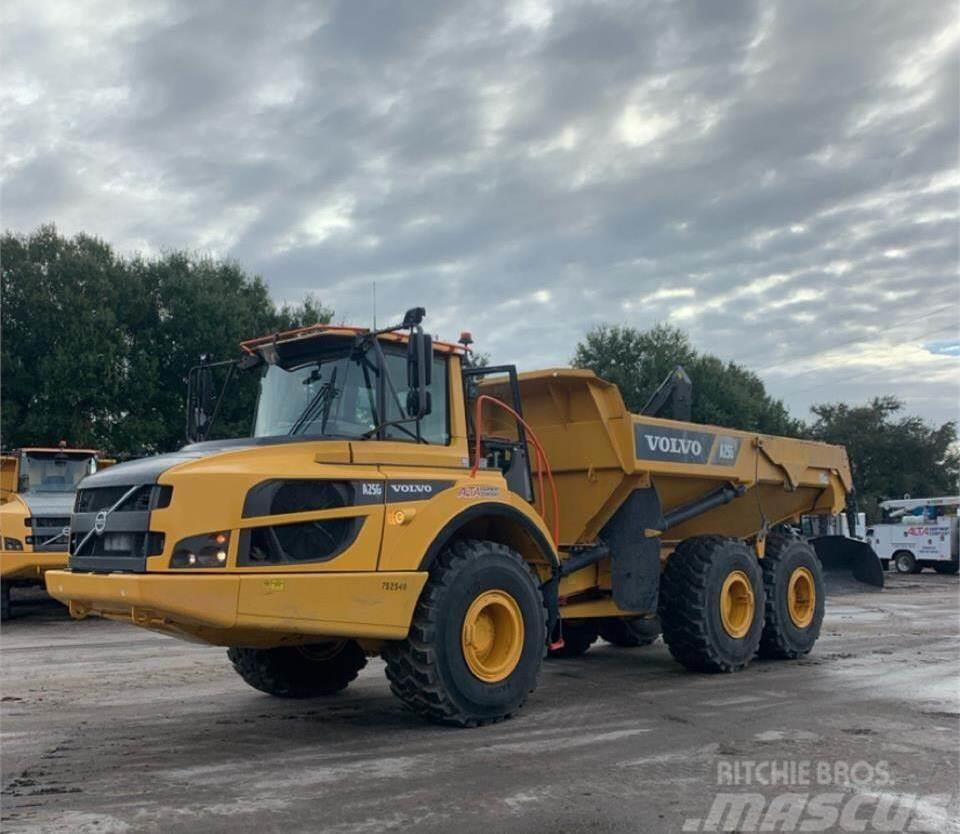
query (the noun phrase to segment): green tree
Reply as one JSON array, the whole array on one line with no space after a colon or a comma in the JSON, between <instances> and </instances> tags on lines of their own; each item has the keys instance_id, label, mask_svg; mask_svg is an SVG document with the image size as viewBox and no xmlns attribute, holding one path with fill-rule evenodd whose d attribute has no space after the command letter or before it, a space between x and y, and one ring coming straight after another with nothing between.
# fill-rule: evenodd
<instances>
[{"instance_id":1,"label":"green tree","mask_svg":"<svg viewBox=\"0 0 960 834\"><path fill-rule=\"evenodd\" d=\"M332 312L310 295L299 305L275 306L261 277L248 274L238 264L183 252L170 252L155 258L121 258L104 242L84 234L68 239L46 225L26 237L6 232L0 243L2 259L2 439L5 446L55 442L60 439L97 446L116 454L135 455L173 449L183 444L185 376L203 353L220 360L237 357L241 339L331 319ZM256 380L245 376L225 397L220 430L247 434Z\"/></svg>"},{"instance_id":2,"label":"green tree","mask_svg":"<svg viewBox=\"0 0 960 834\"><path fill-rule=\"evenodd\" d=\"M683 365L693 383L692 419L697 422L776 434L796 435L802 431L802 423L790 417L783 403L768 396L761 379L754 373L732 362L725 363L714 355L697 353L682 330L666 324L658 324L645 332L631 327L602 325L592 329L578 345L572 362L574 366L593 370L599 376L618 385L628 408L635 412L640 411L661 382L676 365Z\"/></svg>"},{"instance_id":3,"label":"green tree","mask_svg":"<svg viewBox=\"0 0 960 834\"><path fill-rule=\"evenodd\" d=\"M124 279L124 265L107 243L85 234L69 240L59 235L53 226L44 226L28 237L5 234L0 245L0 273L2 344L2 445L54 444L63 438L72 444L100 444L110 435L127 359L125 345L131 336L124 320L134 292Z\"/></svg>"},{"instance_id":4,"label":"green tree","mask_svg":"<svg viewBox=\"0 0 960 834\"><path fill-rule=\"evenodd\" d=\"M948 422L938 427L929 426L919 417L901 415L903 403L894 396L877 397L864 406L853 406L843 403L818 404L811 407L816 419L809 432L813 439L846 446L851 462L859 506L875 520L879 517L878 502L885 499L903 497L904 493L918 498L957 493L960 476L960 455L957 450L956 423Z\"/></svg>"}]
</instances>

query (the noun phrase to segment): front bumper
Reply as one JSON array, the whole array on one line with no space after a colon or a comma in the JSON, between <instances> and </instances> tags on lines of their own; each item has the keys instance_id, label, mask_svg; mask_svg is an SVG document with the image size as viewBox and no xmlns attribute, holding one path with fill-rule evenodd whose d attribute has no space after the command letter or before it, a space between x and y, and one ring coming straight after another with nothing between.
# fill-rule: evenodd
<instances>
[{"instance_id":1,"label":"front bumper","mask_svg":"<svg viewBox=\"0 0 960 834\"><path fill-rule=\"evenodd\" d=\"M40 580L46 571L63 569L68 565L68 555L66 551L56 552L36 552L10 551L2 550L0 554L0 577L5 580Z\"/></svg>"},{"instance_id":2,"label":"front bumper","mask_svg":"<svg viewBox=\"0 0 960 834\"><path fill-rule=\"evenodd\" d=\"M212 574L193 572L189 575L112 573L98 574L55 570L45 575L48 593L67 605L75 618L93 615L127 621L148 629L208 644L266 647L333 637L380 639L403 639L407 634L417 601L428 576L427 572L363 573L240 573Z\"/></svg>"}]
</instances>

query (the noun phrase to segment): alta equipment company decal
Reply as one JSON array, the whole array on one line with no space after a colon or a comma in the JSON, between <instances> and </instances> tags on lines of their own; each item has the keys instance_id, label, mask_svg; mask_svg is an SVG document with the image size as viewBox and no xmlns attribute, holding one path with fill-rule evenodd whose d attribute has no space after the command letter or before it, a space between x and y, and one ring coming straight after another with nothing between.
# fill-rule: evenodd
<instances>
[{"instance_id":1,"label":"alta equipment company decal","mask_svg":"<svg viewBox=\"0 0 960 834\"><path fill-rule=\"evenodd\" d=\"M479 498L491 498L498 497L500 492L499 487L493 486L488 486L473 485L469 486L462 486L458 491L458 497L462 499Z\"/></svg>"}]
</instances>

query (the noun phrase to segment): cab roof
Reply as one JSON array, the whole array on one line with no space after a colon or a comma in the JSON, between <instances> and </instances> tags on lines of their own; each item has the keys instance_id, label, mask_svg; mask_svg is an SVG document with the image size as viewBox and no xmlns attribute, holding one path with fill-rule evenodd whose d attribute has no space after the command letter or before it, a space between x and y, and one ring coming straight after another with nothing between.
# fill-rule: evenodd
<instances>
[{"instance_id":1,"label":"cab roof","mask_svg":"<svg viewBox=\"0 0 960 834\"><path fill-rule=\"evenodd\" d=\"M355 337L372 332L369 328L340 325L330 325L318 324L275 333L243 341L239 345L246 354L252 354L261 348L271 344L298 342L327 337ZM434 340L432 344L435 352L464 354L467 350L460 344ZM378 339L405 344L409 341L407 334L399 332L387 332L379 334Z\"/></svg>"},{"instance_id":2,"label":"cab roof","mask_svg":"<svg viewBox=\"0 0 960 834\"><path fill-rule=\"evenodd\" d=\"M2 454L7 455L18 453L53 453L76 454L99 455L101 450L86 448L56 447L21 447L21 448L10 450L5 450Z\"/></svg>"}]
</instances>

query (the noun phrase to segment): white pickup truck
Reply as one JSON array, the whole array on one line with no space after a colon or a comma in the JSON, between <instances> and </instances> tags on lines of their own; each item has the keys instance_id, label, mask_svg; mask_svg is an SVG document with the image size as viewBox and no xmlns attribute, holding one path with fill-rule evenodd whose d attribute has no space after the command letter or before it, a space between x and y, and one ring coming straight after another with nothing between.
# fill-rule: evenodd
<instances>
[{"instance_id":1,"label":"white pickup truck","mask_svg":"<svg viewBox=\"0 0 960 834\"><path fill-rule=\"evenodd\" d=\"M879 503L887 522L870 526L866 532L866 539L885 565L889 561L898 573L920 573L925 566L944 574L957 574L960 569L960 549L958 515L960 508L960 495L946 497L890 500Z\"/></svg>"}]
</instances>

